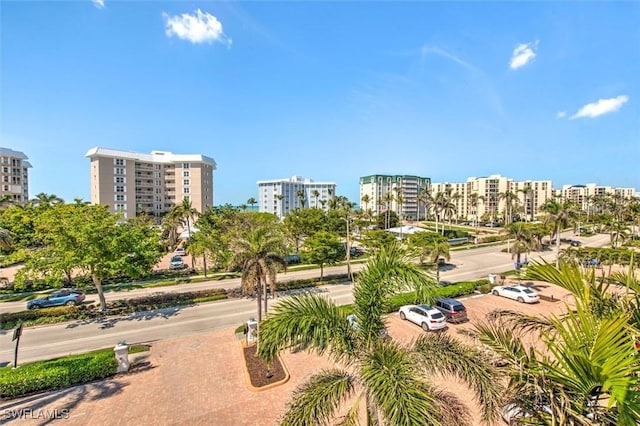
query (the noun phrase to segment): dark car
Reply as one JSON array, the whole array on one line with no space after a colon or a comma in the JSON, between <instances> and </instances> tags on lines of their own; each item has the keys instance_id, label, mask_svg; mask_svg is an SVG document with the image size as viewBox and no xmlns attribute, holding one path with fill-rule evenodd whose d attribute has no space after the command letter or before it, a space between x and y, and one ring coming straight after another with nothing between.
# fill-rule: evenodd
<instances>
[{"instance_id":1,"label":"dark car","mask_svg":"<svg viewBox=\"0 0 640 426\"><path fill-rule=\"evenodd\" d=\"M28 302L27 303L27 309L35 309L58 306L73 306L81 304L85 299L84 293L76 290L60 290L52 293L48 296L43 298L34 299Z\"/></svg>"},{"instance_id":2,"label":"dark car","mask_svg":"<svg viewBox=\"0 0 640 426\"><path fill-rule=\"evenodd\" d=\"M456 323L468 321L467 315L466 308L462 303L455 299L449 298L440 298L435 301L434 307L444 314L448 322L452 322Z\"/></svg>"},{"instance_id":3,"label":"dark car","mask_svg":"<svg viewBox=\"0 0 640 426\"><path fill-rule=\"evenodd\" d=\"M581 241L576 240L572 240L570 244L573 247L580 247L582 245Z\"/></svg>"},{"instance_id":4,"label":"dark car","mask_svg":"<svg viewBox=\"0 0 640 426\"><path fill-rule=\"evenodd\" d=\"M287 264L297 264L301 263L301 258L299 255L295 254L291 254L283 257L283 258Z\"/></svg>"}]
</instances>

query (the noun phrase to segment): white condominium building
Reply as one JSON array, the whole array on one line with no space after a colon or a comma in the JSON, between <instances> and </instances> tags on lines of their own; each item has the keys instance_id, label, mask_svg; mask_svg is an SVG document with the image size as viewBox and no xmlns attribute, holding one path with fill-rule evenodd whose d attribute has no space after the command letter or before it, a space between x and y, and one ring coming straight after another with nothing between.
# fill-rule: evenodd
<instances>
[{"instance_id":1,"label":"white condominium building","mask_svg":"<svg viewBox=\"0 0 640 426\"><path fill-rule=\"evenodd\" d=\"M408 220L416 220L424 218L424 210L419 200L419 196L422 191L430 188L431 182L430 178L410 175L368 175L360 178L360 204L363 211L371 210L374 214L378 215L383 213L388 209L397 213L400 218Z\"/></svg>"},{"instance_id":2,"label":"white condominium building","mask_svg":"<svg viewBox=\"0 0 640 426\"><path fill-rule=\"evenodd\" d=\"M121 212L124 218L132 218L141 212L154 216L161 216L184 199L190 200L194 208L201 213L213 205L213 173L216 168L216 163L212 158L199 154L175 154L164 151L153 151L149 154L96 147L89 150L86 155L90 161L91 203L108 205L112 212Z\"/></svg>"},{"instance_id":3,"label":"white condominium building","mask_svg":"<svg viewBox=\"0 0 640 426\"><path fill-rule=\"evenodd\" d=\"M32 167L28 160L28 158L24 153L7 148L0 147L0 197L4 198L8 197L11 202L18 205L24 205L29 201L28 184L28 169Z\"/></svg>"},{"instance_id":4,"label":"white condominium building","mask_svg":"<svg viewBox=\"0 0 640 426\"><path fill-rule=\"evenodd\" d=\"M636 196L636 192L635 188L620 188L598 185L594 183L589 183L585 185L563 185L562 189L554 190L554 196L555 196L564 200L569 200L577 203L580 208L585 211L593 204L594 198L604 196L616 196L625 199L629 199Z\"/></svg>"},{"instance_id":5,"label":"white condominium building","mask_svg":"<svg viewBox=\"0 0 640 426\"><path fill-rule=\"evenodd\" d=\"M552 181L518 181L499 175L493 175L486 177L469 177L465 183L433 183L431 193L434 197L438 192L450 194L450 200L456 207L456 213L452 218L471 220L479 218L486 214L493 216L500 216L506 208L506 200L500 195L509 192L515 194L518 199L517 205L521 208L520 214L524 220L535 220L540 214L540 208L548 199L552 198Z\"/></svg>"},{"instance_id":6,"label":"white condominium building","mask_svg":"<svg viewBox=\"0 0 640 426\"><path fill-rule=\"evenodd\" d=\"M298 176L294 176L290 178L260 181L257 182L258 186L259 196L258 201L259 211L275 214L282 220L291 210L313 207L328 210L328 201L335 196L336 183L332 182L318 182Z\"/></svg>"}]
</instances>

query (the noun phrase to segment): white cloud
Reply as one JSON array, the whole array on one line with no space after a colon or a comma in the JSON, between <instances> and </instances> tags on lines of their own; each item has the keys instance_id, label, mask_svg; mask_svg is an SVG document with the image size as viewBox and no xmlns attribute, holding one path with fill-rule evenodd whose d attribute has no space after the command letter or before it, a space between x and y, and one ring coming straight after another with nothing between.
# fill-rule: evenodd
<instances>
[{"instance_id":1,"label":"white cloud","mask_svg":"<svg viewBox=\"0 0 640 426\"><path fill-rule=\"evenodd\" d=\"M566 111L559 111L556 116L559 119L566 117Z\"/></svg>"},{"instance_id":2,"label":"white cloud","mask_svg":"<svg viewBox=\"0 0 640 426\"><path fill-rule=\"evenodd\" d=\"M195 44L206 42L210 43L216 41L230 46L233 41L224 34L221 22L215 16L197 9L194 16L186 13L181 15L170 16L165 13L163 15L166 22L166 29L165 33L169 37L175 36L181 39L187 40Z\"/></svg>"},{"instance_id":3,"label":"white cloud","mask_svg":"<svg viewBox=\"0 0 640 426\"><path fill-rule=\"evenodd\" d=\"M599 99L598 101L584 105L577 113L570 117L570 119L582 118L586 117L590 118L594 118L604 114L614 112L620 109L624 103L625 103L630 99L625 95L621 95L614 98L604 99Z\"/></svg>"},{"instance_id":4,"label":"white cloud","mask_svg":"<svg viewBox=\"0 0 640 426\"><path fill-rule=\"evenodd\" d=\"M92 2L96 8L103 9L105 6L105 4L104 0L92 0Z\"/></svg>"},{"instance_id":5,"label":"white cloud","mask_svg":"<svg viewBox=\"0 0 640 426\"><path fill-rule=\"evenodd\" d=\"M511 69L516 69L521 67L525 65L535 58L538 44L538 41L524 44L519 44L514 50L509 64Z\"/></svg>"}]
</instances>

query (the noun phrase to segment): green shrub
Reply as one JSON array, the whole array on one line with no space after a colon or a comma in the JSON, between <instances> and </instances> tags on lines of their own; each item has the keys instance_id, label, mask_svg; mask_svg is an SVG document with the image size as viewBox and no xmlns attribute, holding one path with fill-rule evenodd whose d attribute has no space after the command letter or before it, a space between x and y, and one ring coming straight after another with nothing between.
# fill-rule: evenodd
<instances>
[{"instance_id":1,"label":"green shrub","mask_svg":"<svg viewBox=\"0 0 640 426\"><path fill-rule=\"evenodd\" d=\"M110 377L116 373L117 365L112 349L106 349L90 353L25 364L16 369L10 368L0 368L0 398L13 398L31 393L64 388Z\"/></svg>"},{"instance_id":2,"label":"green shrub","mask_svg":"<svg viewBox=\"0 0 640 426\"><path fill-rule=\"evenodd\" d=\"M456 297L466 295L472 293L476 287L476 281L467 281L458 283L444 287L439 287L434 293L434 298L445 297ZM410 304L422 303L424 301L416 301L415 292L404 293L395 295L391 298L391 302L389 306L389 312L397 311L402 306Z\"/></svg>"},{"instance_id":3,"label":"green shrub","mask_svg":"<svg viewBox=\"0 0 640 426\"><path fill-rule=\"evenodd\" d=\"M484 284L477 287L477 290L481 292L482 294L486 294L490 293L493 287L493 285L488 283L486 284Z\"/></svg>"}]
</instances>

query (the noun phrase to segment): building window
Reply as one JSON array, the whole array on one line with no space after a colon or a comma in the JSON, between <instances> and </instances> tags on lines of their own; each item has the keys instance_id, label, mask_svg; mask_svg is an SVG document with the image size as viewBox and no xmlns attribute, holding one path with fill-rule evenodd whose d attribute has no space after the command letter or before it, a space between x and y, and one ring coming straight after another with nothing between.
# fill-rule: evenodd
<instances>
[{"instance_id":1,"label":"building window","mask_svg":"<svg viewBox=\"0 0 640 426\"><path fill-rule=\"evenodd\" d=\"M190 201L190 196L188 195L184 195L183 197L183 201L184 200Z\"/></svg>"},{"instance_id":2,"label":"building window","mask_svg":"<svg viewBox=\"0 0 640 426\"><path fill-rule=\"evenodd\" d=\"M124 177L119 176L115 178L115 183L125 183L124 181Z\"/></svg>"},{"instance_id":3,"label":"building window","mask_svg":"<svg viewBox=\"0 0 640 426\"><path fill-rule=\"evenodd\" d=\"M190 188L186 187L188 188L183 188L183 193L187 194L190 193Z\"/></svg>"},{"instance_id":4,"label":"building window","mask_svg":"<svg viewBox=\"0 0 640 426\"><path fill-rule=\"evenodd\" d=\"M115 169L115 174L118 175L124 175L125 173L125 172L124 168L118 168L120 167L116 168Z\"/></svg>"},{"instance_id":5,"label":"building window","mask_svg":"<svg viewBox=\"0 0 640 426\"><path fill-rule=\"evenodd\" d=\"M124 166L125 164L124 160L122 159L115 159L115 165L120 166Z\"/></svg>"},{"instance_id":6,"label":"building window","mask_svg":"<svg viewBox=\"0 0 640 426\"><path fill-rule=\"evenodd\" d=\"M116 203L115 208L118 211L122 211L126 209L125 205L123 204L117 204Z\"/></svg>"},{"instance_id":7,"label":"building window","mask_svg":"<svg viewBox=\"0 0 640 426\"><path fill-rule=\"evenodd\" d=\"M184 179L183 181L183 185L190 185L190 180L188 179Z\"/></svg>"},{"instance_id":8,"label":"building window","mask_svg":"<svg viewBox=\"0 0 640 426\"><path fill-rule=\"evenodd\" d=\"M190 177L190 171L186 170L184 171L183 172L183 177Z\"/></svg>"},{"instance_id":9,"label":"building window","mask_svg":"<svg viewBox=\"0 0 640 426\"><path fill-rule=\"evenodd\" d=\"M116 192L124 192L124 186L116 186Z\"/></svg>"},{"instance_id":10,"label":"building window","mask_svg":"<svg viewBox=\"0 0 640 426\"><path fill-rule=\"evenodd\" d=\"M190 163L183 163L182 168L185 169L189 169L190 167Z\"/></svg>"},{"instance_id":11,"label":"building window","mask_svg":"<svg viewBox=\"0 0 640 426\"><path fill-rule=\"evenodd\" d=\"M124 197L125 196L121 194L117 194L116 197L116 201L125 201Z\"/></svg>"}]
</instances>

